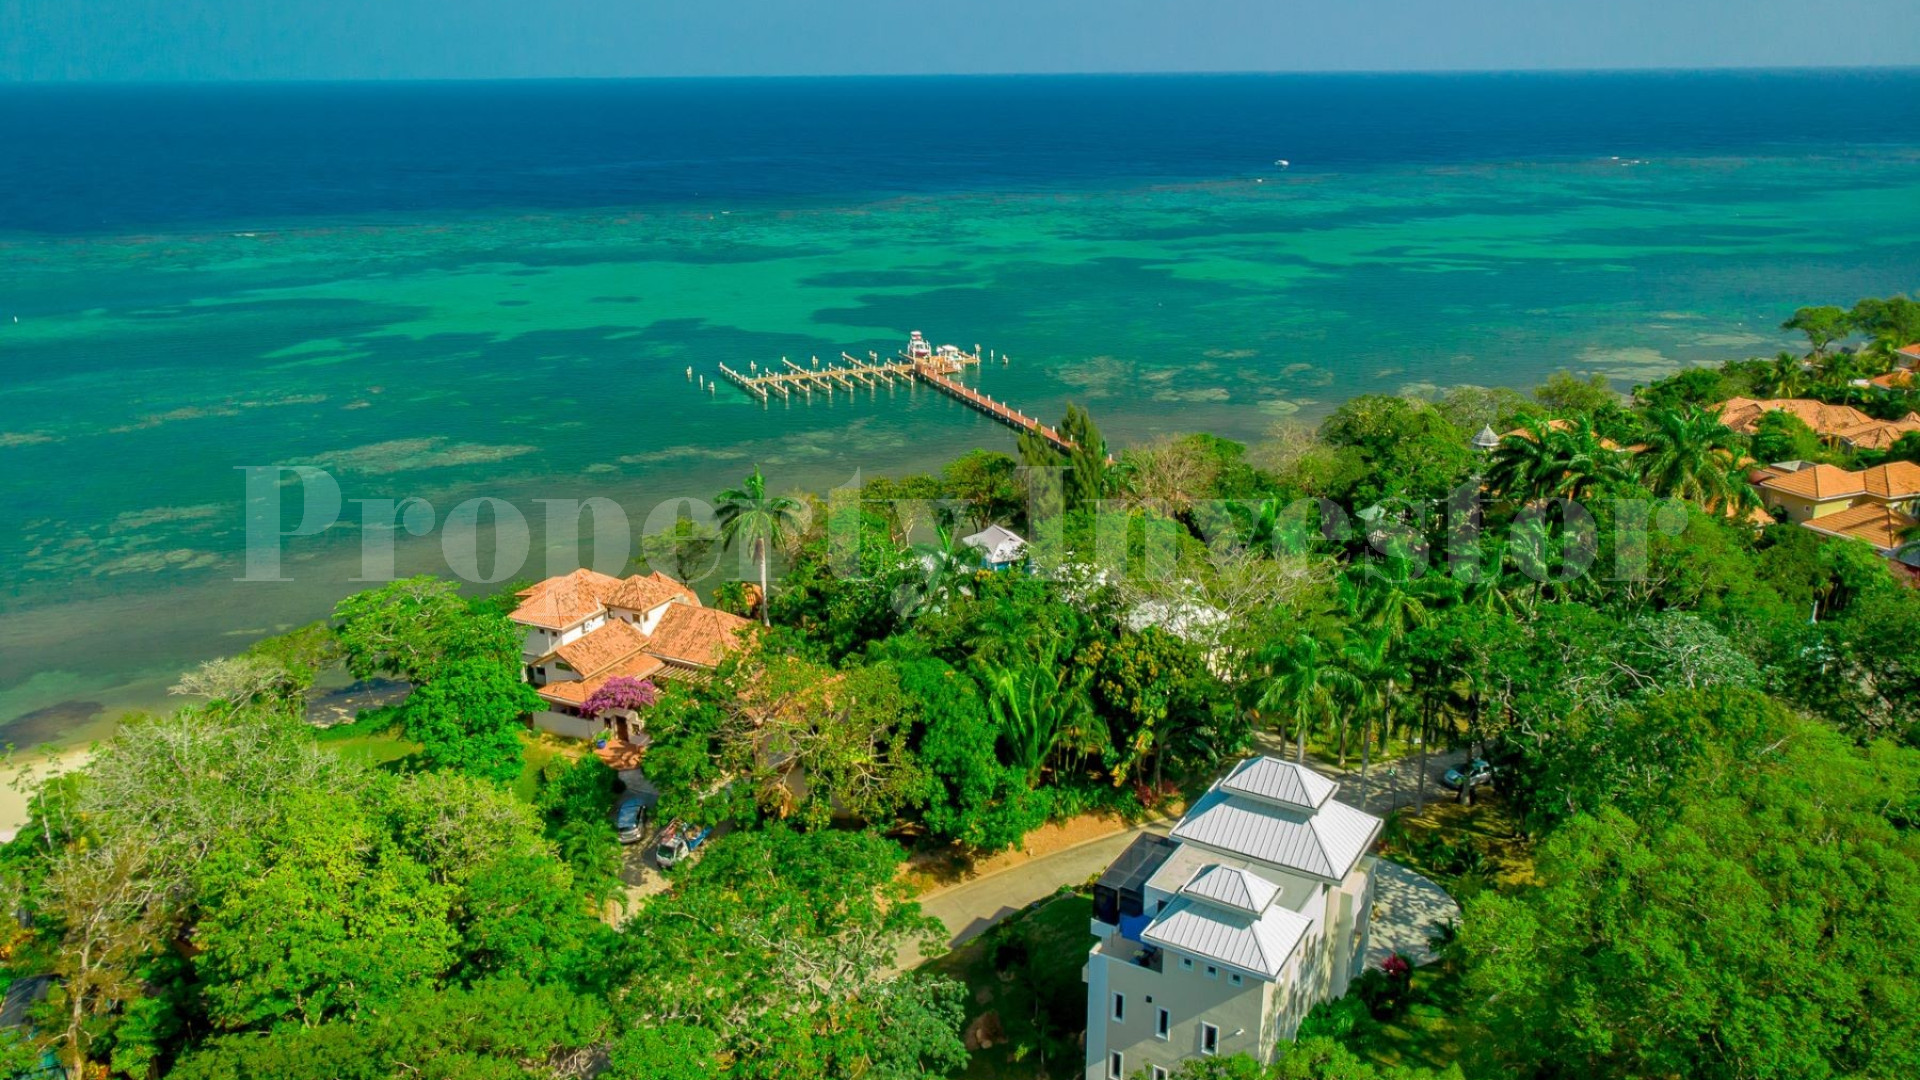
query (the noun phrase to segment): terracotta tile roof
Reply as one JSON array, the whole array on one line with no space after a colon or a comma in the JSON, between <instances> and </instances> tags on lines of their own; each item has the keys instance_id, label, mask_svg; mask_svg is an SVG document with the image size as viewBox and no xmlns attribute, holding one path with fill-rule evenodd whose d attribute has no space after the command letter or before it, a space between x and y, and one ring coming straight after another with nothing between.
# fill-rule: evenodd
<instances>
[{"instance_id":1,"label":"terracotta tile roof","mask_svg":"<svg viewBox=\"0 0 1920 1080\"><path fill-rule=\"evenodd\" d=\"M1873 385L1885 389L1895 389L1912 387L1914 380L1914 373L1909 370L1897 370L1867 380Z\"/></svg>"},{"instance_id":2,"label":"terracotta tile roof","mask_svg":"<svg viewBox=\"0 0 1920 1080\"><path fill-rule=\"evenodd\" d=\"M564 662L584 678L593 676L641 651L647 643L648 638L635 627L619 619L614 619L577 639L555 649L551 655Z\"/></svg>"},{"instance_id":3,"label":"terracotta tile roof","mask_svg":"<svg viewBox=\"0 0 1920 1080\"><path fill-rule=\"evenodd\" d=\"M654 677L666 667L659 659L643 652L638 653L588 679L556 682L537 688L537 692L542 698L555 703L578 707L613 677L647 678Z\"/></svg>"},{"instance_id":4,"label":"terracotta tile roof","mask_svg":"<svg viewBox=\"0 0 1920 1080\"><path fill-rule=\"evenodd\" d=\"M735 645L737 632L754 625L751 621L719 610L677 603L670 606L660 619L648 641L647 651L658 657L704 667L715 667Z\"/></svg>"},{"instance_id":5,"label":"terracotta tile roof","mask_svg":"<svg viewBox=\"0 0 1920 1080\"><path fill-rule=\"evenodd\" d=\"M1768 491L1775 491L1821 502L1863 495L1867 492L1860 473L1850 472L1829 464L1817 464L1794 471L1765 470L1769 475L1756 482L1756 486Z\"/></svg>"},{"instance_id":6,"label":"terracotta tile roof","mask_svg":"<svg viewBox=\"0 0 1920 1080\"><path fill-rule=\"evenodd\" d=\"M603 599L606 605L641 612L649 611L660 604L675 599L682 599L697 606L699 601L696 595L683 584L656 571L646 576L636 575L628 577Z\"/></svg>"},{"instance_id":7,"label":"terracotta tile roof","mask_svg":"<svg viewBox=\"0 0 1920 1080\"><path fill-rule=\"evenodd\" d=\"M1842 430L1836 434L1850 446L1859 449L1871 449L1880 450L1889 448L1903 436L1911 432L1920 432L1920 420L1905 419L1897 421L1872 421L1866 424Z\"/></svg>"},{"instance_id":8,"label":"terracotta tile roof","mask_svg":"<svg viewBox=\"0 0 1920 1080\"><path fill-rule=\"evenodd\" d=\"M1756 432L1759 418L1767 412L1780 411L1795 415L1817 433L1828 435L1836 434L1842 429L1876 422L1873 418L1850 406L1829 404L1811 399L1750 399L1735 397L1719 406L1719 415L1723 424L1747 435Z\"/></svg>"},{"instance_id":9,"label":"terracotta tile roof","mask_svg":"<svg viewBox=\"0 0 1920 1080\"><path fill-rule=\"evenodd\" d=\"M1892 552L1904 543L1903 534L1920 520L1883 505L1865 503L1841 512L1803 522L1804 526L1820 533L1862 540L1884 553Z\"/></svg>"},{"instance_id":10,"label":"terracotta tile roof","mask_svg":"<svg viewBox=\"0 0 1920 1080\"><path fill-rule=\"evenodd\" d=\"M1920 361L1920 343L1915 343L1900 348L1895 351L1897 355L1909 361Z\"/></svg>"},{"instance_id":11,"label":"terracotta tile roof","mask_svg":"<svg viewBox=\"0 0 1920 1080\"><path fill-rule=\"evenodd\" d=\"M519 593L522 603L509 617L513 622L553 629L565 629L600 611L603 606L603 598L621 585L620 580L587 568L582 568L567 575L547 579Z\"/></svg>"},{"instance_id":12,"label":"terracotta tile roof","mask_svg":"<svg viewBox=\"0 0 1920 1080\"><path fill-rule=\"evenodd\" d=\"M1868 494L1891 500L1901 500L1920 497L1920 464L1906 461L1897 461L1865 470L1861 475L1864 488Z\"/></svg>"}]
</instances>

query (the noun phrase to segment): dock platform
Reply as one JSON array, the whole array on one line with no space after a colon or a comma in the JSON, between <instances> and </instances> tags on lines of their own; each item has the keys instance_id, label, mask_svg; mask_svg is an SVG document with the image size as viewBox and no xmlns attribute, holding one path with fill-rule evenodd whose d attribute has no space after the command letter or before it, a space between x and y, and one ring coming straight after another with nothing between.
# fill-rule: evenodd
<instances>
[{"instance_id":1,"label":"dock platform","mask_svg":"<svg viewBox=\"0 0 1920 1080\"><path fill-rule=\"evenodd\" d=\"M933 349L918 331L912 332L907 349L884 361L875 352L862 359L842 351L837 361L822 362L815 356L809 368L782 357L779 369L751 364L745 373L722 363L718 368L725 379L765 403L777 395L790 402L796 393L810 399L815 391L831 395L835 390L851 391L903 382L920 382L1017 431L1037 434L1059 449L1070 452L1078 447L1050 426L1012 406L957 381L954 376L983 362L979 345L970 353L948 344Z\"/></svg>"}]
</instances>

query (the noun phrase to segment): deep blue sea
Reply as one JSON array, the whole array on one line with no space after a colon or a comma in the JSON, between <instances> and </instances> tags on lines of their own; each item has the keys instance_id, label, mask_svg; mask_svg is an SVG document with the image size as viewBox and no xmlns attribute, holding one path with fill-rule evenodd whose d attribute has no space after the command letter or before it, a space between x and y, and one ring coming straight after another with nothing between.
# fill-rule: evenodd
<instances>
[{"instance_id":1,"label":"deep blue sea","mask_svg":"<svg viewBox=\"0 0 1920 1080\"><path fill-rule=\"evenodd\" d=\"M1910 146L1920 135L1920 69L1843 72L1590 73L1561 74L968 77L431 83L82 86L0 86L0 233L80 234L275 223L306 217L371 218L480 211L856 201L900 195L964 192L1041 192L1266 175L1281 158L1303 173L1565 159L1824 153L1836 147Z\"/></svg>"},{"instance_id":2,"label":"deep blue sea","mask_svg":"<svg viewBox=\"0 0 1920 1080\"><path fill-rule=\"evenodd\" d=\"M1920 70L1812 73L978 78L182 86L0 86L0 710L0 742L71 741L107 727L120 708L161 704L179 671L325 613L354 588L362 534L353 518L286 548L289 583L240 583L241 465L314 464L337 477L345 500L422 497L440 512L476 495L507 499L538 522L537 498L613 497L639 522L663 498L708 496L760 465L776 490L824 490L858 475L931 468L974 447L1011 450L1011 433L923 388L862 391L766 405L704 380L729 367L899 349L908 331L998 352L974 377L982 390L1044 418L1084 403L1117 445L1198 429L1257 444L1362 392L1432 395L1459 384L1531 386L1559 368L1606 376L1622 389L1685 365L1774 352L1795 342L1778 324L1796 307L1920 288ZM436 533L400 541L401 570L447 572ZM580 557L536 538L531 575Z\"/></svg>"}]
</instances>

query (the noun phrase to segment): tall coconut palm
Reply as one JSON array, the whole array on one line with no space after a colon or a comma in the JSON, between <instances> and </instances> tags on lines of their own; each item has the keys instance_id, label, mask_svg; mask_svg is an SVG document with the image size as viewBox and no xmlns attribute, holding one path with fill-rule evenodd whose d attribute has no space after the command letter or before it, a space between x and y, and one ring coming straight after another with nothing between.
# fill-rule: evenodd
<instances>
[{"instance_id":1,"label":"tall coconut palm","mask_svg":"<svg viewBox=\"0 0 1920 1080\"><path fill-rule=\"evenodd\" d=\"M762 471L757 466L741 487L722 491L716 498L716 515L724 545L732 549L744 542L751 546L752 555L758 562L763 623L770 625L770 596L768 585L769 548L775 544L784 544L799 526L801 504L795 499L784 496L768 496Z\"/></svg>"},{"instance_id":2,"label":"tall coconut palm","mask_svg":"<svg viewBox=\"0 0 1920 1080\"><path fill-rule=\"evenodd\" d=\"M1405 550L1389 550L1381 564L1359 567L1342 580L1342 594L1350 612L1364 625L1386 628L1396 639L1427 623L1434 611L1451 603L1460 596L1459 585L1441 570L1415 574L1415 562Z\"/></svg>"},{"instance_id":3,"label":"tall coconut palm","mask_svg":"<svg viewBox=\"0 0 1920 1080\"><path fill-rule=\"evenodd\" d=\"M1350 717L1358 720L1362 755L1361 780L1363 809L1370 803L1370 753L1375 729L1384 737L1391 731L1393 710L1398 706L1397 691L1406 680L1406 670L1396 650L1396 637L1388 628L1380 627L1356 635L1342 650L1341 661L1346 674L1345 687ZM1343 740L1342 761L1344 766L1345 749Z\"/></svg>"},{"instance_id":4,"label":"tall coconut palm","mask_svg":"<svg viewBox=\"0 0 1920 1080\"><path fill-rule=\"evenodd\" d=\"M1639 457L1642 479L1658 495L1692 501L1710 509L1739 506L1749 497L1740 491L1748 485L1735 469L1744 450L1744 439L1723 424L1717 415L1689 404L1679 409L1654 408L1647 412L1646 450Z\"/></svg>"},{"instance_id":5,"label":"tall coconut palm","mask_svg":"<svg viewBox=\"0 0 1920 1080\"><path fill-rule=\"evenodd\" d=\"M1525 420L1520 431L1508 436L1493 453L1488 474L1489 487L1500 495L1522 502L1554 497L1580 500L1599 485L1626 477L1622 453L1599 434L1588 417L1573 421Z\"/></svg>"},{"instance_id":6,"label":"tall coconut palm","mask_svg":"<svg viewBox=\"0 0 1920 1080\"><path fill-rule=\"evenodd\" d=\"M1296 761L1303 762L1308 729L1336 714L1338 697L1347 686L1348 677L1319 638L1302 631L1290 641L1275 644L1264 656L1269 672L1256 702L1256 709L1283 717L1292 728L1296 743Z\"/></svg>"}]
</instances>

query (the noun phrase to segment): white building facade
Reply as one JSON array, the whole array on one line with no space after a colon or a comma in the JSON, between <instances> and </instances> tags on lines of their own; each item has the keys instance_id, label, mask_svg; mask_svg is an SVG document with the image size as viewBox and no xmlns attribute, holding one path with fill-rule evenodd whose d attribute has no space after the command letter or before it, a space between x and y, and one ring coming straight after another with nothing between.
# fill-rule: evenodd
<instances>
[{"instance_id":1,"label":"white building facade","mask_svg":"<svg viewBox=\"0 0 1920 1080\"><path fill-rule=\"evenodd\" d=\"M1379 834L1381 819L1333 799L1339 785L1310 769L1273 757L1244 760L1194 804L1168 837L1140 837L1105 873L1095 891L1094 945L1083 975L1089 991L1085 1080L1161 1080L1190 1058L1244 1054L1268 1064L1315 1003L1343 995L1367 954L1374 859L1366 854Z\"/></svg>"}]
</instances>

